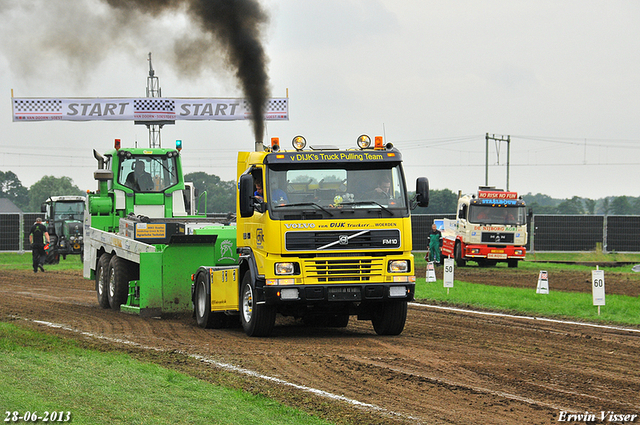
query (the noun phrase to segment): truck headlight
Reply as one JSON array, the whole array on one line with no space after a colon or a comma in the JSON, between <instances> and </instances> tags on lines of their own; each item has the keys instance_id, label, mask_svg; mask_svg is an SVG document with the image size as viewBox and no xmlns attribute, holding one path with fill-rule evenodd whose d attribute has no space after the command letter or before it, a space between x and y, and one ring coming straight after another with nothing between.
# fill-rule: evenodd
<instances>
[{"instance_id":1,"label":"truck headlight","mask_svg":"<svg viewBox=\"0 0 640 425\"><path fill-rule=\"evenodd\" d=\"M282 263L275 263L275 274L278 275L293 275L294 273L295 268L294 263L290 262L284 262Z\"/></svg>"},{"instance_id":2,"label":"truck headlight","mask_svg":"<svg viewBox=\"0 0 640 425\"><path fill-rule=\"evenodd\" d=\"M389 266L388 271L392 273L405 273L409 271L409 264L407 260L393 260L389 262Z\"/></svg>"}]
</instances>

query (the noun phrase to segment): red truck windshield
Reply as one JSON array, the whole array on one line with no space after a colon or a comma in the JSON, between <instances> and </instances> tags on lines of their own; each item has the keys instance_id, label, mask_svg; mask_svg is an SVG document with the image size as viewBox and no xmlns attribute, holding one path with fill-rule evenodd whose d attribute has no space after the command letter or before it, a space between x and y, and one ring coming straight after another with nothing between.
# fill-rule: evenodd
<instances>
[{"instance_id":1,"label":"red truck windshield","mask_svg":"<svg viewBox=\"0 0 640 425\"><path fill-rule=\"evenodd\" d=\"M498 224L519 226L526 224L526 208L523 206L508 207L500 206L500 207L480 205L471 205L470 208L468 221L471 223L486 224Z\"/></svg>"}]
</instances>

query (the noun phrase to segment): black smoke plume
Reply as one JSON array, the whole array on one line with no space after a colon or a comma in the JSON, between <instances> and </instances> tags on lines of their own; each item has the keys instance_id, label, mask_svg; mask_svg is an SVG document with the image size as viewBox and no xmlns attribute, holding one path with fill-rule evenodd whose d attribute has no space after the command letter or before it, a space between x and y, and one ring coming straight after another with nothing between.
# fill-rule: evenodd
<instances>
[{"instance_id":1,"label":"black smoke plume","mask_svg":"<svg viewBox=\"0 0 640 425\"><path fill-rule=\"evenodd\" d=\"M110 7L123 11L135 11L156 16L174 10L185 10L190 17L193 24L198 26L204 33L212 35L226 52L227 59L233 68L252 110L254 132L257 141L262 142L264 131L264 114L269 92L268 88L267 59L260 38L261 28L268 21L267 16L257 1L253 0L104 0ZM203 43L191 43L183 48L177 43L175 49L178 62L191 63L197 60L198 51L192 47Z\"/></svg>"}]
</instances>

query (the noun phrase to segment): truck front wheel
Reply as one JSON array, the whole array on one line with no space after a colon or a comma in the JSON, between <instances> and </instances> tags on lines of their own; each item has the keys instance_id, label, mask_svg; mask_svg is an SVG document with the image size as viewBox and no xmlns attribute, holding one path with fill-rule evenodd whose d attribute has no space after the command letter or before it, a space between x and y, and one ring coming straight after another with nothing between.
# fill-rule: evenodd
<instances>
[{"instance_id":1,"label":"truck front wheel","mask_svg":"<svg viewBox=\"0 0 640 425\"><path fill-rule=\"evenodd\" d=\"M111 259L111 255L104 253L99 258L95 275L96 277L96 289L98 301L100 306L105 309L109 308L108 290L109 278L108 280L109 270L109 263Z\"/></svg>"},{"instance_id":2,"label":"truck front wheel","mask_svg":"<svg viewBox=\"0 0 640 425\"><path fill-rule=\"evenodd\" d=\"M240 293L240 310L241 322L245 333L249 336L269 336L274 326L276 313L275 307L257 303L255 295L255 287L249 272L246 272L242 281Z\"/></svg>"},{"instance_id":3,"label":"truck front wheel","mask_svg":"<svg viewBox=\"0 0 640 425\"><path fill-rule=\"evenodd\" d=\"M454 255L456 263L456 266L460 267L464 267L466 265L466 261L467 260L463 259L462 254L461 243L456 243L454 250Z\"/></svg>"},{"instance_id":4,"label":"truck front wheel","mask_svg":"<svg viewBox=\"0 0 640 425\"><path fill-rule=\"evenodd\" d=\"M130 274L130 267L127 261L114 255L109 262L109 274L108 293L109 303L112 309L119 311L122 304L126 303L128 297Z\"/></svg>"},{"instance_id":5,"label":"truck front wheel","mask_svg":"<svg viewBox=\"0 0 640 425\"><path fill-rule=\"evenodd\" d=\"M406 320L407 312L407 301L388 301L373 311L372 322L375 332L379 335L398 335L403 331Z\"/></svg>"}]
</instances>

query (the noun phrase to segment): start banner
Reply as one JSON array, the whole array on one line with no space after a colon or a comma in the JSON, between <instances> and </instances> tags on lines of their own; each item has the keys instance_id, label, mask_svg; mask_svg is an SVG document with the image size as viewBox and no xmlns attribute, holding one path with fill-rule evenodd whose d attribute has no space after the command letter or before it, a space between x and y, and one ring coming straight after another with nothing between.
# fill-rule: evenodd
<instances>
[{"instance_id":1,"label":"start banner","mask_svg":"<svg viewBox=\"0 0 640 425\"><path fill-rule=\"evenodd\" d=\"M58 120L63 121L150 121L201 120L244 120L252 118L251 109L246 99L220 98L216 99L204 98L147 98L12 98L13 122ZM267 101L264 120L288 120L288 98L272 98Z\"/></svg>"}]
</instances>

